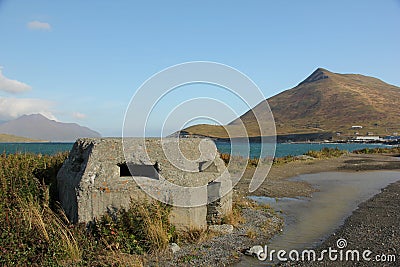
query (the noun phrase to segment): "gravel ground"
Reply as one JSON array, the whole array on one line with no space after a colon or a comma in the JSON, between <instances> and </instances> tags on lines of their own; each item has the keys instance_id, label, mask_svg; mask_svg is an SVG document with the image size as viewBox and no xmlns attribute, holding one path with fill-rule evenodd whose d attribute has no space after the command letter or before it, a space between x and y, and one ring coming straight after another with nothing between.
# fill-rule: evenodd
<instances>
[{"instance_id":1,"label":"gravel ground","mask_svg":"<svg viewBox=\"0 0 400 267\"><path fill-rule=\"evenodd\" d=\"M347 239L349 249L369 249L375 253L396 254L398 264L388 263L381 265L374 263L365 263L360 262L351 264L326 262L320 264L312 263L304 263L300 265L293 263L287 263L282 266L400 266L400 196L400 182L388 187L381 193L365 203L347 219L345 225L326 241L319 249L330 246L336 249L336 242L339 237ZM243 251L256 244L263 244L282 228L282 219L271 210L263 209L245 208L242 213L247 222L234 228L233 233L214 237L198 244L184 245L177 253L166 251L159 254L152 254L145 262L145 266L226 266L240 260L243 255ZM273 166L266 179L259 189L250 195L277 197L309 196L316 191L309 183L297 181L288 181L289 178L302 174L336 171L392 170L400 169L400 159L383 155L361 155L349 154L338 158L319 160L312 160L296 161L281 165ZM235 191L244 196L248 195L248 186L254 170L248 169L243 177L235 187ZM248 234L249 230L255 234L251 239Z\"/></svg>"},{"instance_id":2,"label":"gravel ground","mask_svg":"<svg viewBox=\"0 0 400 267\"><path fill-rule=\"evenodd\" d=\"M246 208L242 210L242 216L246 219L244 223L235 228L231 234L227 234L214 237L204 242L184 246L177 252L173 254L169 251L156 256L152 255L152 258L145 262L145 266L225 266L239 261L244 251L256 243L270 239L275 234L283 228L283 221L281 217L277 216L271 209L257 207L259 208ZM248 232L252 234L250 238Z\"/></svg>"},{"instance_id":3,"label":"gravel ground","mask_svg":"<svg viewBox=\"0 0 400 267\"><path fill-rule=\"evenodd\" d=\"M387 186L380 193L360 205L358 209L346 220L343 226L332 235L320 246L316 250L319 252L330 247L334 249L338 249L337 245L338 239L346 239L347 245L342 251L351 250L356 250L360 251L360 259L362 259L361 253L366 250L371 250L370 261L352 261L348 262L344 261L331 261L327 260L319 262L289 263L281 264L281 266L400 266L400 181ZM374 257L378 255L382 259L386 258L386 262L378 262ZM388 255L394 255L397 261L389 260Z\"/></svg>"}]
</instances>

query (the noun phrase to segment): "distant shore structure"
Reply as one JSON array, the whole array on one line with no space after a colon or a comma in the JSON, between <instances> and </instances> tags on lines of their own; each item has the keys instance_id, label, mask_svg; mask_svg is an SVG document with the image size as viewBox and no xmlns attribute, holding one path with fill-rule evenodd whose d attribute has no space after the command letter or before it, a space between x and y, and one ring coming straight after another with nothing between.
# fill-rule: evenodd
<instances>
[{"instance_id":1,"label":"distant shore structure","mask_svg":"<svg viewBox=\"0 0 400 267\"><path fill-rule=\"evenodd\" d=\"M364 127L360 125L354 125L350 128L355 129L361 129Z\"/></svg>"}]
</instances>

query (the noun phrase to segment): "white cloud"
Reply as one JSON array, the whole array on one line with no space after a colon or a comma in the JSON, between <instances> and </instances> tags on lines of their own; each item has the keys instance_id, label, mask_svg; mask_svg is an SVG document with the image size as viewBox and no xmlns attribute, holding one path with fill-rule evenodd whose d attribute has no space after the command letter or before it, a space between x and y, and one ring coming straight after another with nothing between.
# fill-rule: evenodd
<instances>
[{"instance_id":1,"label":"white cloud","mask_svg":"<svg viewBox=\"0 0 400 267\"><path fill-rule=\"evenodd\" d=\"M27 98L12 98L0 97L0 121L4 121L17 118L25 114L27 115L32 114L36 114L38 113L43 115L49 119L56 120L58 119L51 113L51 108L54 103L50 101L41 99Z\"/></svg>"},{"instance_id":2,"label":"white cloud","mask_svg":"<svg viewBox=\"0 0 400 267\"><path fill-rule=\"evenodd\" d=\"M73 112L72 116L77 119L85 119L87 116L85 114L77 112Z\"/></svg>"},{"instance_id":3,"label":"white cloud","mask_svg":"<svg viewBox=\"0 0 400 267\"><path fill-rule=\"evenodd\" d=\"M3 91L11 93L17 93L24 92L32 89L31 88L29 85L28 85L22 82L15 80L10 79L6 77L2 74L2 69L0 66L0 91Z\"/></svg>"},{"instance_id":4,"label":"white cloud","mask_svg":"<svg viewBox=\"0 0 400 267\"><path fill-rule=\"evenodd\" d=\"M47 30L47 31L51 29L51 25L50 24L46 22L35 21L31 21L27 23L27 27L32 30Z\"/></svg>"}]
</instances>

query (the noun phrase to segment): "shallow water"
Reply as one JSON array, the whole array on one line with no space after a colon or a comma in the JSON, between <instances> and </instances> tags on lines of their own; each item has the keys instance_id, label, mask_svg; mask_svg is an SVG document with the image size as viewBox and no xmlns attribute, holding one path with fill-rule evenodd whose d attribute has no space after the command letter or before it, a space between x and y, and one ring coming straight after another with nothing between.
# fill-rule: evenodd
<instances>
[{"instance_id":1,"label":"shallow water","mask_svg":"<svg viewBox=\"0 0 400 267\"><path fill-rule=\"evenodd\" d=\"M358 172L354 173L344 172L331 172L303 175L293 178L296 180L303 180L308 182L321 191L313 193L312 198L301 198L297 199L285 198L276 200L272 198L256 197L251 197L257 201L270 204L276 211L281 211L285 221L284 231L269 242L265 244L253 244L263 246L268 244L268 250L274 249L275 250L283 249L287 251L294 249L299 250L313 248L321 244L323 240L331 234L342 225L345 219L357 208L359 204L367 200L379 192L383 188L390 184L400 179L400 172L396 171L371 171L369 172ZM271 265L265 262L261 262L254 258L245 256L242 261L234 266L262 266Z\"/></svg>"}]
</instances>

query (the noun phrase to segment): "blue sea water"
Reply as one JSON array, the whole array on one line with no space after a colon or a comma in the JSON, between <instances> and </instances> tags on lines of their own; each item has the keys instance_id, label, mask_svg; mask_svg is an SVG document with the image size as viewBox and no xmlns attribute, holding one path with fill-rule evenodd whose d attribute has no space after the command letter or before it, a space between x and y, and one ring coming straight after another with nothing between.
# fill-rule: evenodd
<instances>
[{"instance_id":1,"label":"blue sea water","mask_svg":"<svg viewBox=\"0 0 400 267\"><path fill-rule=\"evenodd\" d=\"M364 148L384 147L387 145L379 144L366 144L350 143L346 144L340 143L341 144L329 143L283 143L276 145L275 157L281 157L289 155L297 156L305 153L310 150L319 150L325 147L332 148L337 148L344 150L351 151ZM0 143L0 153L4 152L8 154L17 152L22 153L29 153L54 155L59 152L70 151L74 143ZM259 157L262 147L262 156L273 156L273 145L270 144L250 143L250 150L249 157L252 158ZM233 154L237 155L246 156L247 154L247 144L243 143L238 143L233 149ZM231 147L230 143L224 142L216 142L217 147L220 152L231 154Z\"/></svg>"},{"instance_id":2,"label":"blue sea water","mask_svg":"<svg viewBox=\"0 0 400 267\"><path fill-rule=\"evenodd\" d=\"M387 145L381 144L353 143L280 143L276 144L275 157L283 157L289 155L296 156L301 155L305 153L310 150L320 150L325 147L330 148L337 148L341 150L346 150L350 152L356 150L365 148L388 147ZM265 144L257 143L251 143L249 157L251 158L255 158L259 157L261 151L262 157L271 156L273 152L273 145L264 143ZM247 144L243 143L235 144L235 146L232 150L235 152L231 153L231 147L230 143L224 142L217 142L216 144L220 153L225 153L243 156L246 155Z\"/></svg>"}]
</instances>

